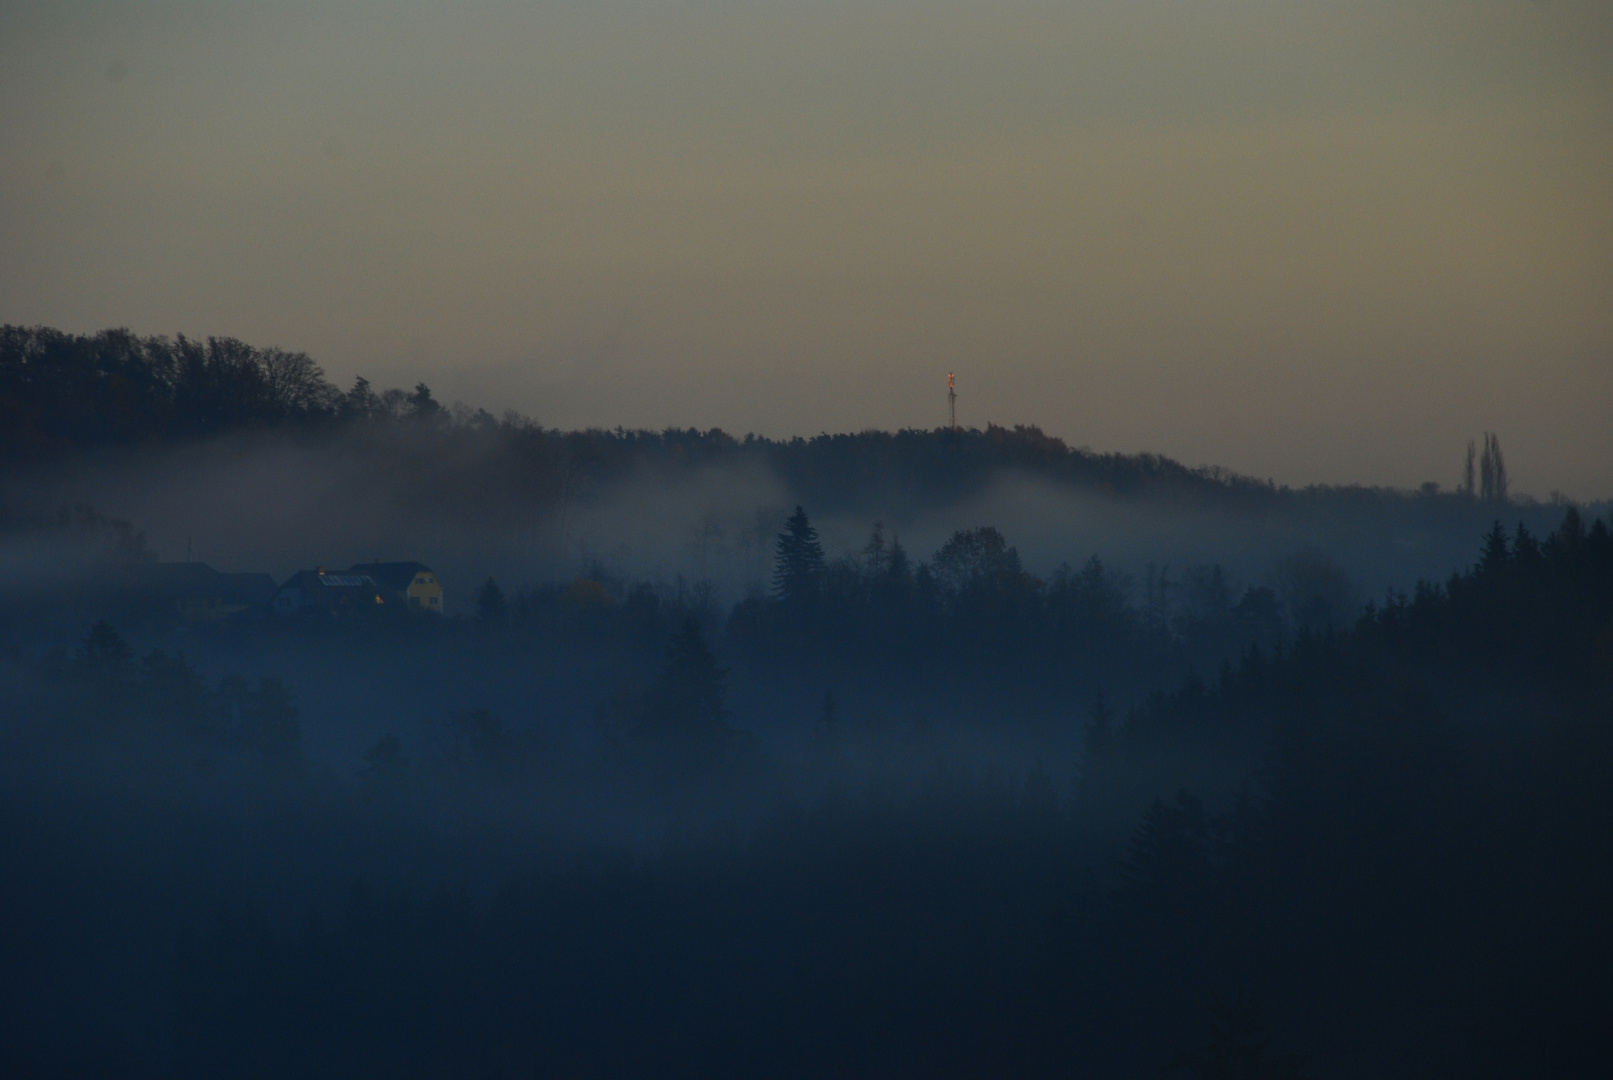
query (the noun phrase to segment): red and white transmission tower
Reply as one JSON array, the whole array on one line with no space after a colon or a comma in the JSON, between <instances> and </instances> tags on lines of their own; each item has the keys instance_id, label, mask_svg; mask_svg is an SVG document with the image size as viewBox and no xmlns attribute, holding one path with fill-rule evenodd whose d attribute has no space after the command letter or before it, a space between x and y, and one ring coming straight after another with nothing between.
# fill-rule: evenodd
<instances>
[{"instance_id":1,"label":"red and white transmission tower","mask_svg":"<svg viewBox=\"0 0 1613 1080\"><path fill-rule=\"evenodd\" d=\"M956 408L956 394L953 373L948 372L948 381L949 419L949 426L950 430L957 431Z\"/></svg>"}]
</instances>

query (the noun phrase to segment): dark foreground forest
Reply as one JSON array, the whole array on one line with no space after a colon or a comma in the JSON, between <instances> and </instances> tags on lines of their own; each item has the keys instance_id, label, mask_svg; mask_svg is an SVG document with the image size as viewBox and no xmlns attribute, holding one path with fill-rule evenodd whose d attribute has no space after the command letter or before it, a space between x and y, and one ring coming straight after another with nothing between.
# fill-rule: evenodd
<instances>
[{"instance_id":1,"label":"dark foreground forest","mask_svg":"<svg viewBox=\"0 0 1613 1080\"><path fill-rule=\"evenodd\" d=\"M506 419L436 416L422 387L358 419L303 361L217 343L128 344L129 389L108 381L118 341L9 329L0 349L8 424L4 604L0 619L0 1071L43 1076L870 1076L1505 1077L1597 1074L1613 1022L1613 535L1597 516L1510 501L1488 456L1483 489L1453 493L1292 492L1153 459L1102 458L1023 431L908 433L771 445L710 435L558 434ZM1289 551L1264 578L1209 563L1125 570L1121 551L1036 571L999 527L976 523L923 546L868 525L853 548L827 546L805 508L767 519L764 578L731 595L700 577L655 579L603 560L528 581L477 575L449 617L382 610L289 619L256 612L197 625L114 587L153 561L140 528L86 507L52 510L41 492L102 456L204 446L255 425L333 457L360 440L439 460L505 496L452 491L448 516L552 512L611 475L610 455L761 454L837 513L885 512L878 492L1031 464L1120 500L1150 489L1276 515L1311 497L1335 519L1467 530L1466 569L1381 593L1348 547ZM280 365L315 388L299 410L231 415L189 404L234 367L241 381L217 400L246 402ZM70 402L102 411L74 428ZM106 426L129 399L127 428Z\"/></svg>"}]
</instances>

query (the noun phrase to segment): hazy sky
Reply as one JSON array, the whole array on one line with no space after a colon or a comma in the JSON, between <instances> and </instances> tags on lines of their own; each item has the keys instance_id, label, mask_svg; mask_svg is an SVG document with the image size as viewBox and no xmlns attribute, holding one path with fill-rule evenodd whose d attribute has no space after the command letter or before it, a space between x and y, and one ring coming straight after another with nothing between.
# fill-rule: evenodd
<instances>
[{"instance_id":1,"label":"hazy sky","mask_svg":"<svg viewBox=\"0 0 1613 1080\"><path fill-rule=\"evenodd\" d=\"M1173 0L982 2L592 0L498 4L56 3L0 3L0 322L236 337L311 352L339 382L431 383L442 399L524 411L550 426L715 426L777 435L943 423L946 371L958 372L960 422L1032 423L1097 450L1149 450L1291 482L1455 483L1467 438L1499 431L1518 489L1613 496L1613 5L1603 0Z\"/></svg>"}]
</instances>

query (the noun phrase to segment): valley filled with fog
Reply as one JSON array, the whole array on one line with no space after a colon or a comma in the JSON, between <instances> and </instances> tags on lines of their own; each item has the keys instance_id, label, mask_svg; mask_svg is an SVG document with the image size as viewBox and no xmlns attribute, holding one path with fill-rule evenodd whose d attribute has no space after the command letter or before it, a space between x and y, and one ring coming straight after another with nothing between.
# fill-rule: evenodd
<instances>
[{"instance_id":1,"label":"valley filled with fog","mask_svg":"<svg viewBox=\"0 0 1613 1080\"><path fill-rule=\"evenodd\" d=\"M1613 832L1613 505L1516 497L1493 435L1447 488L1291 487L1153 456L1097 453L1027 427L880 431L779 441L710 431L560 431L406 390L336 389L308 357L248 345L5 328L0 375L13 422L0 439L0 832L9 887L0 901L9 1025L0 1058L21 1075L1139 1075L1173 1065L1195 1075L1315 1076L1566 1073L1593 1060L1606 1018Z\"/></svg>"}]
</instances>

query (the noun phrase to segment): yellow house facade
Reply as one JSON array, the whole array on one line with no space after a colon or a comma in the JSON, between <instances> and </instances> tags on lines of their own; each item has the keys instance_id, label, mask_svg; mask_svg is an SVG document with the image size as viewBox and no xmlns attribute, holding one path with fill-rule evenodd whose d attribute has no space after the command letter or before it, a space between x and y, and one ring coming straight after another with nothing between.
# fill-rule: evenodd
<instances>
[{"instance_id":1,"label":"yellow house facade","mask_svg":"<svg viewBox=\"0 0 1613 1080\"><path fill-rule=\"evenodd\" d=\"M354 565L347 573L364 575L374 580L388 602L399 604L407 609L442 615L444 608L444 589L437 575L430 567L418 562L403 562L385 563L377 561L372 563Z\"/></svg>"}]
</instances>

